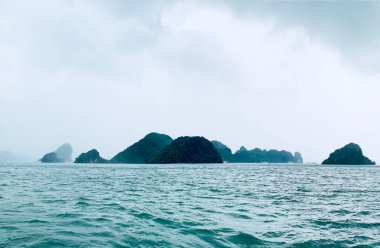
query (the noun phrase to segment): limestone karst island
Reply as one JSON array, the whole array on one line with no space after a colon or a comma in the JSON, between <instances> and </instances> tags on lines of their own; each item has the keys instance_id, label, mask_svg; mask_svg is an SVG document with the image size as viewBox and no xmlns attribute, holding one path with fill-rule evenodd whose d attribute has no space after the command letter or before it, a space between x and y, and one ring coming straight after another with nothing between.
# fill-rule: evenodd
<instances>
[{"instance_id":1,"label":"limestone karst island","mask_svg":"<svg viewBox=\"0 0 380 248\"><path fill-rule=\"evenodd\" d=\"M87 152L82 153L75 159L74 163L105 163L128 164L174 164L181 163L185 164L198 163L285 163L303 164L303 158L300 152L291 153L290 151L272 149L268 150L257 148L249 150L243 146L240 149L233 153L231 149L221 142L216 140L210 141L204 137L194 136L195 137L184 136L173 140L169 135L152 132L148 134L140 140L118 153L110 159L103 158L97 150L93 149ZM376 163L365 156L358 144L351 143L343 147L332 152L328 158L321 163L323 164L360 165L373 165ZM67 143L59 147L56 151L45 154L40 161L44 163L57 163L72 162L71 156L73 151L71 145Z\"/></svg>"}]
</instances>

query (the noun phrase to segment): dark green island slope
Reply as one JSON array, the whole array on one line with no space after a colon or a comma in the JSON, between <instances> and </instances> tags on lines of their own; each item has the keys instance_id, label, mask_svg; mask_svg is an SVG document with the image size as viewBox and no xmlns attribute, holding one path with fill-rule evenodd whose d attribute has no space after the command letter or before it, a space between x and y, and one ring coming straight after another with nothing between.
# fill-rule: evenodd
<instances>
[{"instance_id":1,"label":"dark green island slope","mask_svg":"<svg viewBox=\"0 0 380 248\"><path fill-rule=\"evenodd\" d=\"M219 141L213 140L212 143L221 156L224 162L230 162L233 155L231 149L227 146L221 142Z\"/></svg>"},{"instance_id":2,"label":"dark green island slope","mask_svg":"<svg viewBox=\"0 0 380 248\"><path fill-rule=\"evenodd\" d=\"M95 149L93 149L87 152L88 153L83 153L79 155L76 159L74 163L108 163L109 161L105 159L100 156L98 151Z\"/></svg>"},{"instance_id":3,"label":"dark green island slope","mask_svg":"<svg viewBox=\"0 0 380 248\"><path fill-rule=\"evenodd\" d=\"M330 154L329 158L323 161L322 164L327 164L346 165L375 165L375 162L370 160L370 159L363 155L362 148L361 150L360 146L354 143L350 143L341 148L336 150L332 153Z\"/></svg>"},{"instance_id":4,"label":"dark green island slope","mask_svg":"<svg viewBox=\"0 0 380 248\"><path fill-rule=\"evenodd\" d=\"M212 143L208 140L203 137L187 137L180 137L176 139L169 145L162 150L152 162L158 164L181 163L223 163L223 159Z\"/></svg>"},{"instance_id":5,"label":"dark green island slope","mask_svg":"<svg viewBox=\"0 0 380 248\"><path fill-rule=\"evenodd\" d=\"M153 159L168 145L174 140L170 136L163 134L156 133L152 132L145 136L145 137L116 155L116 156L111 159L110 163L128 163L137 164L152 163Z\"/></svg>"}]
</instances>

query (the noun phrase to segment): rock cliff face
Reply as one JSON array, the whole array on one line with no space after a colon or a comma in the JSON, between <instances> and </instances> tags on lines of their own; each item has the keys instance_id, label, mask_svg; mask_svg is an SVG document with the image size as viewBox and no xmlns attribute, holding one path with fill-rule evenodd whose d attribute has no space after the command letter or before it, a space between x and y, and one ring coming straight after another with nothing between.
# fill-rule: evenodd
<instances>
[{"instance_id":1,"label":"rock cliff face","mask_svg":"<svg viewBox=\"0 0 380 248\"><path fill-rule=\"evenodd\" d=\"M114 157L111 160L112 163L131 163L136 164L151 163L154 158L161 152L163 148L170 144L174 140L169 136L164 134L154 133L150 133L142 139L129 147L123 151L119 153Z\"/></svg>"},{"instance_id":2,"label":"rock cliff face","mask_svg":"<svg viewBox=\"0 0 380 248\"><path fill-rule=\"evenodd\" d=\"M331 164L350 165L374 165L375 163L365 156L363 154L362 150L359 145L358 145L354 143L351 143L341 148L336 150L332 153L330 154L329 158L323 161L322 164Z\"/></svg>"},{"instance_id":3,"label":"rock cliff face","mask_svg":"<svg viewBox=\"0 0 380 248\"><path fill-rule=\"evenodd\" d=\"M76 159L74 163L107 163L108 161L100 156L98 151L95 149L93 149L87 152L88 153L83 153L79 155Z\"/></svg>"},{"instance_id":4,"label":"rock cliff face","mask_svg":"<svg viewBox=\"0 0 380 248\"><path fill-rule=\"evenodd\" d=\"M180 163L223 163L222 157L211 142L203 137L180 137L175 140L169 145L162 150L152 162L157 164Z\"/></svg>"}]
</instances>

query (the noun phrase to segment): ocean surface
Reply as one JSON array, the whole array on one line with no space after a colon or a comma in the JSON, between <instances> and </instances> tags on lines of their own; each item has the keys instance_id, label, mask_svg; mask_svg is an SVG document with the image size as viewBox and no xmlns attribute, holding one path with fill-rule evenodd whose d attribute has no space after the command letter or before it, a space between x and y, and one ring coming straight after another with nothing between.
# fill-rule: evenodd
<instances>
[{"instance_id":1,"label":"ocean surface","mask_svg":"<svg viewBox=\"0 0 380 248\"><path fill-rule=\"evenodd\" d=\"M190 247L380 247L380 167L284 165L229 164L213 165L96 165L2 164L0 168L0 247Z\"/></svg>"}]
</instances>

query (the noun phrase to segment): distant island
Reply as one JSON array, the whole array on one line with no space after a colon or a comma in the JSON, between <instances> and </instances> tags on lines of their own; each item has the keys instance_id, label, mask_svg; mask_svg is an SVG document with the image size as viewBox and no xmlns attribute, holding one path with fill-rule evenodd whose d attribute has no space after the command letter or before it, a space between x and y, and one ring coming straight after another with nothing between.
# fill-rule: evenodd
<instances>
[{"instance_id":1,"label":"distant island","mask_svg":"<svg viewBox=\"0 0 380 248\"><path fill-rule=\"evenodd\" d=\"M255 148L250 150L242 146L234 154L231 149L221 142L216 140L210 141L204 137L196 136L192 137L184 136L173 140L169 135L152 132L117 154L112 159L108 160L100 156L99 152L95 149L82 153L75 159L74 163L95 163L99 164L104 163L139 164L198 163L286 163L303 164L303 158L300 152L292 153L286 150L266 149ZM338 149L331 153L327 159L322 162L322 164L360 165L375 165L375 162L364 156L361 147L354 143L350 143ZM44 163L59 163L72 162L71 158L73 150L70 144L66 142L55 151L46 154L39 160ZM3 162L11 159L11 154L6 152L0 153Z\"/></svg>"},{"instance_id":2,"label":"distant island","mask_svg":"<svg viewBox=\"0 0 380 248\"><path fill-rule=\"evenodd\" d=\"M41 162L46 163L55 163L72 162L72 158L71 158L73 151L73 150L70 144L68 143L61 145L56 151L47 153L40 159Z\"/></svg>"},{"instance_id":3,"label":"distant island","mask_svg":"<svg viewBox=\"0 0 380 248\"><path fill-rule=\"evenodd\" d=\"M10 162L14 160L14 156L12 152L8 151L0 151L0 162Z\"/></svg>"},{"instance_id":4,"label":"distant island","mask_svg":"<svg viewBox=\"0 0 380 248\"><path fill-rule=\"evenodd\" d=\"M212 141L214 147L218 150L222 157L225 162L234 163L303 163L303 159L301 154L297 151L294 155L288 151L280 150L282 151L274 150L262 150L257 148L250 150L247 149L243 146L237 151L234 153L232 153L231 149L222 143L218 141Z\"/></svg>"},{"instance_id":5,"label":"distant island","mask_svg":"<svg viewBox=\"0 0 380 248\"><path fill-rule=\"evenodd\" d=\"M354 143L349 143L343 147L334 151L327 159L322 162L322 164L348 165L375 165L375 162L370 160L370 159L363 155L362 148L361 150L360 146Z\"/></svg>"},{"instance_id":6,"label":"distant island","mask_svg":"<svg viewBox=\"0 0 380 248\"><path fill-rule=\"evenodd\" d=\"M210 141L204 137L196 136L192 137L186 136L180 137L174 140L169 135L153 132L148 134L140 140L118 153L109 160L102 158L97 150L93 149L85 153L80 154L76 159L74 163L112 163L135 164L154 164L177 163L269 163L303 163L302 155L298 152L293 154L287 151L281 150L263 150L256 148L252 150L247 150L244 146L234 153L232 153L231 149L218 140ZM49 153L45 160L62 162L59 156Z\"/></svg>"},{"instance_id":7,"label":"distant island","mask_svg":"<svg viewBox=\"0 0 380 248\"><path fill-rule=\"evenodd\" d=\"M74 163L109 163L109 161L105 159L100 156L98 151L95 149L93 149L85 153L80 154L77 158L76 158Z\"/></svg>"}]
</instances>

